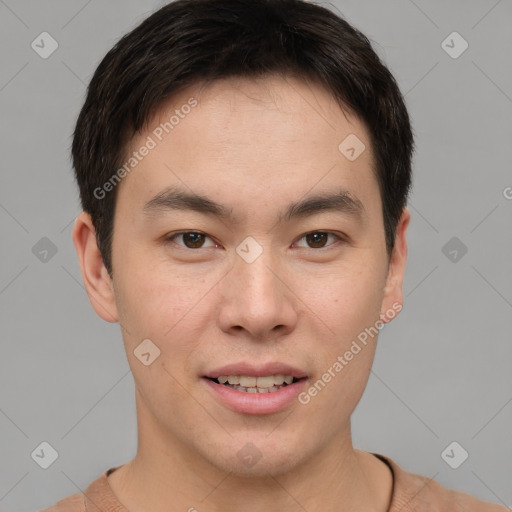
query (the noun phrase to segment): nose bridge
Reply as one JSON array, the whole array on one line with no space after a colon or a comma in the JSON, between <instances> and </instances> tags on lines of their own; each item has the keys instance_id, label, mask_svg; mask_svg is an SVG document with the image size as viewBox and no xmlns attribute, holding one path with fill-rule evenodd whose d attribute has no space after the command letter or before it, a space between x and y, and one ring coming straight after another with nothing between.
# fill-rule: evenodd
<instances>
[{"instance_id":1,"label":"nose bridge","mask_svg":"<svg viewBox=\"0 0 512 512\"><path fill-rule=\"evenodd\" d=\"M284 282L284 278L280 277L279 262L269 247L263 247L254 240L246 240L239 245L234 264L231 271L224 296L226 300L222 307L221 320L223 329L238 328L242 327L248 331L255 337L264 338L277 326L285 326L288 330L296 321L296 315L291 294Z\"/></svg>"},{"instance_id":2,"label":"nose bridge","mask_svg":"<svg viewBox=\"0 0 512 512\"><path fill-rule=\"evenodd\" d=\"M282 284L276 276L276 261L271 248L267 246L264 249L259 243L257 247L255 241L248 240L240 245L237 249L238 261L235 261L234 271L236 275L236 278L240 285L239 295L239 300L247 299L251 304L251 300L257 308L263 307L262 300L267 307L275 307L279 299L279 295L282 294L281 286Z\"/></svg>"}]
</instances>

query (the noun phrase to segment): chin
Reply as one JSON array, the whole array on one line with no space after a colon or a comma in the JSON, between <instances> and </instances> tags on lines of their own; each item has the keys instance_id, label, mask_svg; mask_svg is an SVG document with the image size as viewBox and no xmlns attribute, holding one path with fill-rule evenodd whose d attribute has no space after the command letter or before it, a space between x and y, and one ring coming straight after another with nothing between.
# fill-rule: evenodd
<instances>
[{"instance_id":1,"label":"chin","mask_svg":"<svg viewBox=\"0 0 512 512\"><path fill-rule=\"evenodd\" d=\"M237 477L267 478L289 472L300 462L298 448L304 449L303 443L298 440L295 444L287 435L288 445L276 435L274 439L269 439L269 432L265 432L259 436L249 435L233 436L227 444L217 448L214 452L207 455L210 463L222 471L231 473Z\"/></svg>"}]
</instances>

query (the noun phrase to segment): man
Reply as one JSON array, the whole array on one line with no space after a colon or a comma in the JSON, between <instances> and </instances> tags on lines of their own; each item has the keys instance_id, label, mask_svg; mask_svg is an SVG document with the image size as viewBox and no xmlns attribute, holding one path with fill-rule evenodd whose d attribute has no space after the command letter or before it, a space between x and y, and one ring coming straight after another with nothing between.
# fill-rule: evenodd
<instances>
[{"instance_id":1,"label":"man","mask_svg":"<svg viewBox=\"0 0 512 512\"><path fill-rule=\"evenodd\" d=\"M380 328L399 314L403 304L402 285L407 255L406 235L410 214L406 206L411 180L412 134L408 114L396 82L361 33L326 8L299 0L179 0L160 9L117 43L102 61L94 75L75 130L72 152L83 207L72 233L87 291L95 311L106 321L120 323L128 361L135 380L139 446L134 460L105 472L82 492L61 500L48 511L266 511L398 512L403 511L503 511L507 509L446 488L423 476L408 473L388 457L353 449L350 420L367 384Z\"/></svg>"}]
</instances>

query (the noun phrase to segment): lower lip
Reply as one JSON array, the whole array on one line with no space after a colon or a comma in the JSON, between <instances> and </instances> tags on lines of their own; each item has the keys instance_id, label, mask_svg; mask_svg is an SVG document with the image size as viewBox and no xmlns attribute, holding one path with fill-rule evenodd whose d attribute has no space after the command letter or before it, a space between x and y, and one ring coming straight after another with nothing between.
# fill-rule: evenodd
<instances>
[{"instance_id":1,"label":"lower lip","mask_svg":"<svg viewBox=\"0 0 512 512\"><path fill-rule=\"evenodd\" d=\"M305 378L283 387L277 391L264 393L251 393L236 390L203 377L202 379L215 396L222 404L236 412L255 415L276 413L282 410L297 398L307 383L307 379Z\"/></svg>"}]
</instances>

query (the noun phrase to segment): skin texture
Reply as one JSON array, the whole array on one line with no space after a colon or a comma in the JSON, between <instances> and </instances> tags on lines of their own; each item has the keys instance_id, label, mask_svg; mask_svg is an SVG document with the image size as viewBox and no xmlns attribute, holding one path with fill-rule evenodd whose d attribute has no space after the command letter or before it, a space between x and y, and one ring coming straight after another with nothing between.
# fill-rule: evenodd
<instances>
[{"instance_id":1,"label":"skin texture","mask_svg":"<svg viewBox=\"0 0 512 512\"><path fill-rule=\"evenodd\" d=\"M138 423L138 449L136 458L109 476L109 484L121 503L131 511L205 510L286 511L387 511L391 497L392 477L386 465L371 455L352 447L350 418L366 387L375 353L376 336L306 406L295 401L278 413L263 415L240 414L220 405L200 379L209 371L231 362L248 361L254 364L280 360L306 371L311 386L327 371L361 333L402 302L402 283L407 254L406 233L410 216L406 208L399 223L392 255L386 253L381 199L375 175L370 140L365 126L355 117L342 111L330 94L319 85L289 77L267 77L259 80L231 79L186 89L163 105L144 131L133 138L130 151L140 148L156 126L193 97L199 102L118 185L113 238L113 280L109 278L97 247L90 216L82 211L75 223L73 235L87 292L95 311L107 322L119 322L129 363L135 380ZM172 184L209 197L231 209L238 222L229 222L190 211L167 211L145 218L142 208L149 199ZM326 212L278 224L278 215L290 203L316 193L329 192L343 188L361 201L365 209L360 221L346 213ZM355 161L349 161L339 150L337 145L353 132L367 147ZM133 350L147 337L162 351L152 365L144 366L134 355ZM249 235L261 245L263 253L250 265L236 253L236 247ZM249 441L257 447L262 457L253 467L244 466L237 454ZM181 235L165 243L165 236L185 229L205 233L203 241ZM333 236L308 240L308 232L327 231L346 237L344 241Z\"/></svg>"}]
</instances>

